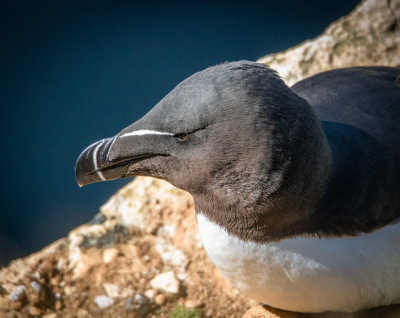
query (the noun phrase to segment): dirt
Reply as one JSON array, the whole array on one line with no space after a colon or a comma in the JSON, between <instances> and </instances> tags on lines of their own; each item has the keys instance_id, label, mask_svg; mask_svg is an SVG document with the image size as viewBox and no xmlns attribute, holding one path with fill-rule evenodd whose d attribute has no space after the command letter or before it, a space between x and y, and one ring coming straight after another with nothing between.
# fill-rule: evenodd
<instances>
[{"instance_id":1,"label":"dirt","mask_svg":"<svg viewBox=\"0 0 400 318\"><path fill-rule=\"evenodd\" d=\"M0 297L0 317L29 317L33 316L58 317L169 317L175 307L182 306L188 310L197 310L199 317L241 317L256 302L240 294L228 285L207 257L200 240L192 201L190 197L184 197L186 204L176 211L160 203L160 208L151 209L153 202L149 202L146 208L141 208L151 215L144 232L134 227L130 228L116 223L112 226L105 224L115 221L115 215L96 217L104 223L88 225L71 232L68 238L62 240L49 252L36 253L32 260L19 260L0 273L0 287L3 292ZM152 288L150 282L157 274L172 271L179 282L179 291L175 294ZM25 294L15 301L10 299L18 286L24 286ZM95 299L101 295L109 297L103 299L103 303L112 302L108 308L100 308ZM78 233L82 238L79 244L79 258L76 262L74 241ZM18 268L23 268L24 276L18 277Z\"/></svg>"}]
</instances>

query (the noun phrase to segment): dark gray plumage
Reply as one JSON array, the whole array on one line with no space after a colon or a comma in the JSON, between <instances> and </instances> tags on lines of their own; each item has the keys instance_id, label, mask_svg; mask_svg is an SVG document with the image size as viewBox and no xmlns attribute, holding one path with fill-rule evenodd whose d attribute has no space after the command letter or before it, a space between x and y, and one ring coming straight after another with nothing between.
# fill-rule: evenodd
<instances>
[{"instance_id":1,"label":"dark gray plumage","mask_svg":"<svg viewBox=\"0 0 400 318\"><path fill-rule=\"evenodd\" d=\"M394 68L372 67L343 69L323 73L297 83L291 91L278 77L275 72L261 64L246 62L233 62L212 67L195 74L180 84L151 110L148 114L99 147L96 160L105 180L134 175L148 175L164 179L193 194L198 209L209 215L211 219L239 237L260 242L306 233L318 235L354 235L360 232L367 232L391 222L400 216L399 172L400 104L400 87L395 83L400 71ZM101 180L94 170L92 158L94 145L82 153L77 163L77 179L82 184ZM161 132L166 134L148 134L120 137L135 131L142 130Z\"/></svg>"},{"instance_id":2,"label":"dark gray plumage","mask_svg":"<svg viewBox=\"0 0 400 318\"><path fill-rule=\"evenodd\" d=\"M214 66L191 76L176 87L147 114L115 136L95 143L83 151L76 164L76 176L80 186L93 182L137 175L151 176L163 179L193 194L202 241L211 259L234 286L251 297L275 307L302 312L349 311L400 302L400 281L398 277L400 260L400 224L395 224L400 218L400 124L400 69L384 67L361 67L329 71L299 82L291 88L287 87L274 71L262 64L242 61Z\"/></svg>"}]
</instances>

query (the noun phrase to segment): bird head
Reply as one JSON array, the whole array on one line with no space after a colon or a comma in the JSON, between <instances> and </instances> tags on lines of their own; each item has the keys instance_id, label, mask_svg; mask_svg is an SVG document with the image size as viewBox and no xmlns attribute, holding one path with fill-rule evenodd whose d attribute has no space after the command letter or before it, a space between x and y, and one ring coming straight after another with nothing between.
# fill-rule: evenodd
<instances>
[{"instance_id":1,"label":"bird head","mask_svg":"<svg viewBox=\"0 0 400 318\"><path fill-rule=\"evenodd\" d=\"M87 147L78 158L76 165L76 178L80 186L95 182L133 176L150 176L163 179L195 195L213 193L233 202L244 192L255 197L274 192L283 182L284 177L290 166L293 153L287 149L296 149L298 123L302 114L308 116L308 104L289 89L273 70L262 64L244 61L240 61L213 66L195 74L183 81L150 110L146 115L121 131L115 137L103 139Z\"/></svg>"}]
</instances>

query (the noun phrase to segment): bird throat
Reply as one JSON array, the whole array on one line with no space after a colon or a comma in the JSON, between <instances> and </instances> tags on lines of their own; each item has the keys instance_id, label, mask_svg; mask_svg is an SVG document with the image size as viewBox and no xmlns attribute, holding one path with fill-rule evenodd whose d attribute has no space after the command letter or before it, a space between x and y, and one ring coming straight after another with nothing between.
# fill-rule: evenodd
<instances>
[{"instance_id":1,"label":"bird throat","mask_svg":"<svg viewBox=\"0 0 400 318\"><path fill-rule=\"evenodd\" d=\"M315 224L315 216L317 208L325 193L331 171L329 146L321 144L318 152L313 151L314 155L307 159L299 155L293 157L286 170L282 170L282 175L278 185L269 182L267 186L265 180L259 178L258 183L247 184L243 182L236 190L236 195L224 196L219 190L207 192L200 194L193 194L195 201L196 213L204 215L213 222L226 229L228 233L246 241L265 243L305 234L314 234L318 232L318 228Z\"/></svg>"}]
</instances>

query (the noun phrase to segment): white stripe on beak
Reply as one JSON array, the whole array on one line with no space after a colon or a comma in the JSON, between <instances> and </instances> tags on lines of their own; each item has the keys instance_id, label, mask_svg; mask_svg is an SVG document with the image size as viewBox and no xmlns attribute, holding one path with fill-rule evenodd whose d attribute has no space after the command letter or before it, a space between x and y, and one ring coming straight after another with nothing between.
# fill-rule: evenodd
<instances>
[{"instance_id":1,"label":"white stripe on beak","mask_svg":"<svg viewBox=\"0 0 400 318\"><path fill-rule=\"evenodd\" d=\"M123 134L124 135L118 136L121 138L132 136L136 136L151 135L163 135L174 136L174 134L167 132L162 132L150 130L138 130L136 131L135 131Z\"/></svg>"},{"instance_id":2,"label":"white stripe on beak","mask_svg":"<svg viewBox=\"0 0 400 318\"><path fill-rule=\"evenodd\" d=\"M106 180L103 175L101 171L98 170L97 159L97 153L100 146L103 145L104 141L105 140L101 140L95 148L93 152L92 158L95 170L97 174L103 182L104 181Z\"/></svg>"}]
</instances>

